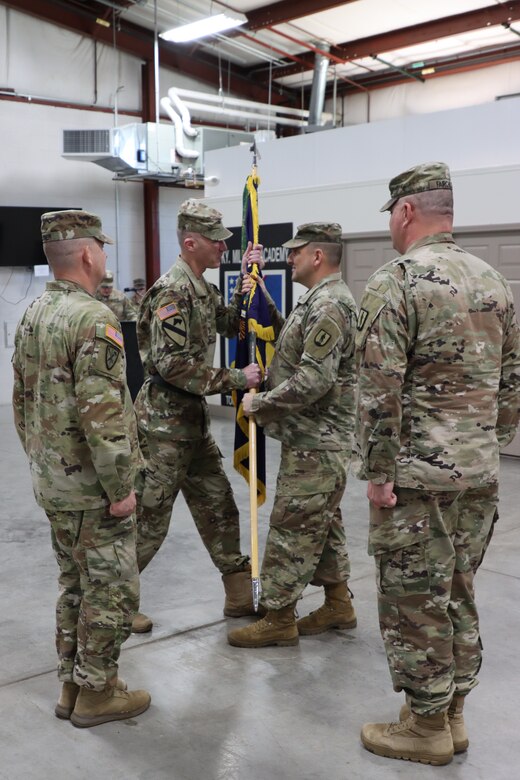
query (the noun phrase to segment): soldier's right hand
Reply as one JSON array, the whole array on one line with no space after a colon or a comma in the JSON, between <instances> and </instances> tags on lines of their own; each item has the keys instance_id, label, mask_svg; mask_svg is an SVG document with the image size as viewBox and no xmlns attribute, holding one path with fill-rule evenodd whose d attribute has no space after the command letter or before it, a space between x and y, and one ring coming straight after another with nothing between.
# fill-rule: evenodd
<instances>
[{"instance_id":1,"label":"soldier's right hand","mask_svg":"<svg viewBox=\"0 0 520 780\"><path fill-rule=\"evenodd\" d=\"M260 244L253 244L249 242L242 258L241 269L242 274L249 273L253 264L256 264L261 271L265 264L263 257L263 246Z\"/></svg>"},{"instance_id":2,"label":"soldier's right hand","mask_svg":"<svg viewBox=\"0 0 520 780\"><path fill-rule=\"evenodd\" d=\"M116 517L127 517L135 512L136 506L136 497L135 492L133 489L130 494L124 499L118 502L112 503L109 508L110 514Z\"/></svg>"},{"instance_id":3,"label":"soldier's right hand","mask_svg":"<svg viewBox=\"0 0 520 780\"><path fill-rule=\"evenodd\" d=\"M258 364L252 363L242 369L246 376L247 380L247 388L254 388L259 386L262 380L262 372Z\"/></svg>"}]
</instances>

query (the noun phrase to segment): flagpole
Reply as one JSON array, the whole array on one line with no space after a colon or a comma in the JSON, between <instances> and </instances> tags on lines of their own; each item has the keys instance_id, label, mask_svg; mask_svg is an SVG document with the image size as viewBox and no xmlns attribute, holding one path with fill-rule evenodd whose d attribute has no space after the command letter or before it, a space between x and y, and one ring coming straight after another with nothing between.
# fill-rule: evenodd
<instances>
[{"instance_id":1,"label":"flagpole","mask_svg":"<svg viewBox=\"0 0 520 780\"><path fill-rule=\"evenodd\" d=\"M249 446L249 487L250 509L251 555L251 576L253 605L256 613L258 610L261 587L259 572L258 537L258 508L257 485L257 450L256 423L254 416L250 414L248 420ZM248 333L249 363L256 363L256 335L253 331ZM253 387L249 392L254 394L258 391Z\"/></svg>"}]
</instances>

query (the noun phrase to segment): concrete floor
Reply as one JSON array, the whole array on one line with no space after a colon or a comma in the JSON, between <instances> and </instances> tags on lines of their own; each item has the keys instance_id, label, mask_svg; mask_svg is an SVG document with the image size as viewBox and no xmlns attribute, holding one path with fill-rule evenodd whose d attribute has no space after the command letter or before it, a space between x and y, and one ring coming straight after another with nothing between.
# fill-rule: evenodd
<instances>
[{"instance_id":1,"label":"concrete floor","mask_svg":"<svg viewBox=\"0 0 520 780\"><path fill-rule=\"evenodd\" d=\"M512 780L520 777L518 728L519 700L520 595L518 509L520 461L502 460L501 517L493 542L477 580L485 656L478 689L469 698L465 713L471 745L447 767L437 768L380 758L365 751L359 741L359 727L367 720L395 720L403 697L393 693L377 623L373 563L366 553L367 515L364 484L351 477L343 504L352 561L352 585L358 617L358 629L301 639L299 647L240 650L226 644L227 627L244 624L246 620L225 620L222 615L223 593L220 578L201 544L182 498L176 503L169 538L142 578L142 608L157 621L152 635L130 638L121 655L121 675L134 687L147 687L153 697L150 710L138 718L81 731L52 715L58 693L53 638L56 571L46 518L34 502L26 461L13 429L9 407L0 407L0 446L2 482L2 522L0 536L0 592L2 612L0 639L0 779L7 780L236 780L411 780L444 777L460 780ZM232 423L217 418L213 424L243 516L243 547L248 549L248 497L246 483L231 470ZM298 608L301 615L319 606L323 597L317 588L308 588ZM276 473L279 448L270 442L268 452L271 483ZM261 549L265 538L271 502L260 509Z\"/></svg>"}]
</instances>

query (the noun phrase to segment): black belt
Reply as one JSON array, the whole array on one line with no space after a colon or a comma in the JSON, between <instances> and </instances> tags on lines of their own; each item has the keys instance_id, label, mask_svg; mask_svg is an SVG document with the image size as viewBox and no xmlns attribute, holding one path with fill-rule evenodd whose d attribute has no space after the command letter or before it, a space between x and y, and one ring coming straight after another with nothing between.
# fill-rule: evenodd
<instances>
[{"instance_id":1,"label":"black belt","mask_svg":"<svg viewBox=\"0 0 520 780\"><path fill-rule=\"evenodd\" d=\"M203 396L198 395L185 390L174 385L170 383L165 380L158 374L153 374L149 376L149 378L151 383L155 384L164 389L166 389L181 395L186 396L202 402Z\"/></svg>"}]
</instances>

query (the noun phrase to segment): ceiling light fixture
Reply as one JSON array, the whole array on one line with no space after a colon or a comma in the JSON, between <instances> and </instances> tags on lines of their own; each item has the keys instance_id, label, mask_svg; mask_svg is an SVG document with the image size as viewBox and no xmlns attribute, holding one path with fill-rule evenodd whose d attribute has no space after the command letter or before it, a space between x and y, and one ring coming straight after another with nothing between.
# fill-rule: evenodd
<instances>
[{"instance_id":1,"label":"ceiling light fixture","mask_svg":"<svg viewBox=\"0 0 520 780\"><path fill-rule=\"evenodd\" d=\"M232 12L227 12L203 18L195 22L174 28L158 35L165 40L180 43L195 40L243 25L247 22L247 18L244 14Z\"/></svg>"}]
</instances>

